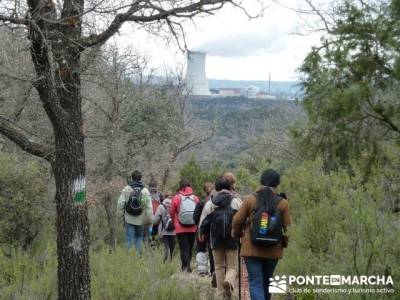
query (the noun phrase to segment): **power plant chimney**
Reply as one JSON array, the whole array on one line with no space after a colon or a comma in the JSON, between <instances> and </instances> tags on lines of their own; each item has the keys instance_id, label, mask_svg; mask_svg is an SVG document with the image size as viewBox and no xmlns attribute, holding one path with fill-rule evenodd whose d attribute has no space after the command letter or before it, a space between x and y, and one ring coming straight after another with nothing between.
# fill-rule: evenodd
<instances>
[{"instance_id":1,"label":"power plant chimney","mask_svg":"<svg viewBox=\"0 0 400 300\"><path fill-rule=\"evenodd\" d=\"M210 96L210 93L206 76L205 69L205 65L206 53L204 52L192 51L188 51L187 56L186 84L188 90L191 94L195 96Z\"/></svg>"}]
</instances>

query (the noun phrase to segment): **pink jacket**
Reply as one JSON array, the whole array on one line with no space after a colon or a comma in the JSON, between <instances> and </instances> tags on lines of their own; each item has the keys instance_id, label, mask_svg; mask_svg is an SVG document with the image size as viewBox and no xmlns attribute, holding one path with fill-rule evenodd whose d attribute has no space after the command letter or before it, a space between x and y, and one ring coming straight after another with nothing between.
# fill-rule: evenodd
<instances>
[{"instance_id":1,"label":"pink jacket","mask_svg":"<svg viewBox=\"0 0 400 300\"><path fill-rule=\"evenodd\" d=\"M199 201L198 197L194 195L193 194L193 189L190 187L185 187L185 188L179 191L173 198L171 204L170 210L169 210L172 221L173 219L176 234L183 233L193 233L197 231L197 225L189 226L185 226L180 223L178 219L180 204L181 200L181 196L188 196L193 195L194 199L196 203L196 205Z\"/></svg>"}]
</instances>

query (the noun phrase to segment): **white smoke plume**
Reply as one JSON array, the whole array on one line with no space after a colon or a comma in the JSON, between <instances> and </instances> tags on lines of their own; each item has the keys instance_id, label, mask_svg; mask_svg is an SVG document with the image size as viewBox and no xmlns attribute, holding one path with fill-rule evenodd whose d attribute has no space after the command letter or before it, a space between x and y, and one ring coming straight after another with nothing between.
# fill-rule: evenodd
<instances>
[{"instance_id":1,"label":"white smoke plume","mask_svg":"<svg viewBox=\"0 0 400 300\"><path fill-rule=\"evenodd\" d=\"M285 41L284 34L277 26L261 32L243 32L225 35L219 38L211 40L196 48L193 50L206 52L209 55L225 57L243 57L266 53L275 53L282 50L285 46Z\"/></svg>"}]
</instances>

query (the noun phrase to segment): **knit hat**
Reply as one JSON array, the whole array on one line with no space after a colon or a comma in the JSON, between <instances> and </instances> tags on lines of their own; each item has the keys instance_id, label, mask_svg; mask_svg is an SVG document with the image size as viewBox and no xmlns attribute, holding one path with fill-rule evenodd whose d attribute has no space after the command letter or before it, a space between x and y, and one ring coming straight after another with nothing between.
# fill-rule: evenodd
<instances>
[{"instance_id":1,"label":"knit hat","mask_svg":"<svg viewBox=\"0 0 400 300\"><path fill-rule=\"evenodd\" d=\"M262 173L261 180L261 184L265 186L272 187L277 187L280 183L280 176L275 170L271 169L267 169Z\"/></svg>"}]
</instances>

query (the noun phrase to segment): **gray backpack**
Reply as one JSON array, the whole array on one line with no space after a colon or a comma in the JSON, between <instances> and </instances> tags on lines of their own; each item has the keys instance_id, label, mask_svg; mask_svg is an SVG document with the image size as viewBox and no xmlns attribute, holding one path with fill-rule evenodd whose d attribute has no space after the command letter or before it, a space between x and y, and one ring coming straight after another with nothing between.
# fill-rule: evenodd
<instances>
[{"instance_id":1,"label":"gray backpack","mask_svg":"<svg viewBox=\"0 0 400 300\"><path fill-rule=\"evenodd\" d=\"M169 211L169 210L166 205L162 204L161 204L164 209L164 211L162 215L161 216L162 228L167 231L171 231L171 232L175 230L174 224L170 216Z\"/></svg>"},{"instance_id":2,"label":"gray backpack","mask_svg":"<svg viewBox=\"0 0 400 300\"><path fill-rule=\"evenodd\" d=\"M178 219L181 224L185 226L191 226L195 225L195 223L193 219L193 216L196 204L195 200L193 195L187 196L180 195L181 200L180 203Z\"/></svg>"}]
</instances>

